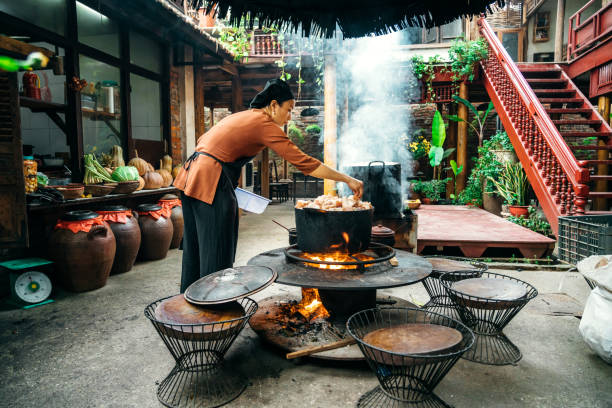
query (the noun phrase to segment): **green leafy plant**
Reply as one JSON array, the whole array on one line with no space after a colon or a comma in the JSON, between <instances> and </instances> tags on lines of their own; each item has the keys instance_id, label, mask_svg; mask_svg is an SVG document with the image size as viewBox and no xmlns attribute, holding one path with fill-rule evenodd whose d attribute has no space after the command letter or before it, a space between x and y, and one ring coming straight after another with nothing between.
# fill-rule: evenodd
<instances>
[{"instance_id":1,"label":"green leafy plant","mask_svg":"<svg viewBox=\"0 0 612 408\"><path fill-rule=\"evenodd\" d=\"M438 54L430 57L426 61L422 55L415 55L410 59L411 68L416 78L424 81L426 88L426 94L428 97L427 102L433 103L435 100L435 94L433 86L433 80L435 76L435 67L440 66L442 71L446 71L446 65Z\"/></svg>"},{"instance_id":2,"label":"green leafy plant","mask_svg":"<svg viewBox=\"0 0 612 408\"><path fill-rule=\"evenodd\" d=\"M432 129L431 146L428 155L430 164L433 168L433 178L440 180L442 171L441 166L442 161L452 154L456 149L454 148L444 149L443 146L446 136L446 128L440 112L436 110L432 122Z\"/></svg>"},{"instance_id":3,"label":"green leafy plant","mask_svg":"<svg viewBox=\"0 0 612 408\"><path fill-rule=\"evenodd\" d=\"M310 134L320 134L322 130L320 126L316 124L314 124L307 126L305 129L306 132Z\"/></svg>"},{"instance_id":4,"label":"green leafy plant","mask_svg":"<svg viewBox=\"0 0 612 408\"><path fill-rule=\"evenodd\" d=\"M304 137L302 132L294 123L290 123L288 127L288 135L289 139L293 141L296 145L301 146L304 142Z\"/></svg>"},{"instance_id":5,"label":"green leafy plant","mask_svg":"<svg viewBox=\"0 0 612 408\"><path fill-rule=\"evenodd\" d=\"M418 180L414 182L413 191L416 193L422 194L424 197L429 199L433 202L439 201L445 193L446 189L446 183L450 181L451 177L439 180L432 180L424 181Z\"/></svg>"},{"instance_id":6,"label":"green leafy plant","mask_svg":"<svg viewBox=\"0 0 612 408\"><path fill-rule=\"evenodd\" d=\"M490 137L489 140L484 142L486 144L487 149L492 150L507 150L514 151L513 146L506 132L502 130L498 130L495 134Z\"/></svg>"},{"instance_id":7,"label":"green leafy plant","mask_svg":"<svg viewBox=\"0 0 612 408\"><path fill-rule=\"evenodd\" d=\"M248 58L251 45L252 31L248 30L242 25L235 27L225 27L220 30L219 40L229 47L234 56L234 60L237 61L243 60L244 62L248 62Z\"/></svg>"},{"instance_id":8,"label":"green leafy plant","mask_svg":"<svg viewBox=\"0 0 612 408\"><path fill-rule=\"evenodd\" d=\"M553 234L549 223L545 219L541 217L537 214L537 210L533 207L528 208L529 213L528 217L521 216L517 217L513 216L509 216L507 220L536 232L547 236Z\"/></svg>"},{"instance_id":9,"label":"green leafy plant","mask_svg":"<svg viewBox=\"0 0 612 408\"><path fill-rule=\"evenodd\" d=\"M455 95L452 96L456 103L460 103L464 105L470 110L474 113L474 120L471 122L467 122L463 119L456 115L449 115L448 118L449 120L457 122L466 122L478 136L479 144L477 145L482 146L484 135L484 128L485 122L489 114L494 108L493 102L490 101L486 110L487 111L478 111L475 106L468 101Z\"/></svg>"},{"instance_id":10,"label":"green leafy plant","mask_svg":"<svg viewBox=\"0 0 612 408\"><path fill-rule=\"evenodd\" d=\"M474 41L466 41L462 39L458 39L453 42L448 52L450 64L449 63L453 81L458 81L465 77L470 81L474 79L475 72L475 68L481 60L488 58L488 46L483 37Z\"/></svg>"},{"instance_id":11,"label":"green leafy plant","mask_svg":"<svg viewBox=\"0 0 612 408\"><path fill-rule=\"evenodd\" d=\"M526 197L528 185L527 177L520 163L506 163L503 171L499 180L490 177L487 179L494 184L498 193L508 205L515 205L524 206L526 202Z\"/></svg>"},{"instance_id":12,"label":"green leafy plant","mask_svg":"<svg viewBox=\"0 0 612 408\"><path fill-rule=\"evenodd\" d=\"M413 160L417 160L428 155L431 147L431 143L424 137L425 129L419 129L413 133L412 141L407 138L407 148L410 153L412 153Z\"/></svg>"},{"instance_id":13,"label":"green leafy plant","mask_svg":"<svg viewBox=\"0 0 612 408\"><path fill-rule=\"evenodd\" d=\"M457 166L457 164L455 160L450 160L450 163L451 169L453 173L453 194L449 195L452 200L455 200L457 196L456 195L456 178L463 170L463 165L459 166Z\"/></svg>"}]
</instances>

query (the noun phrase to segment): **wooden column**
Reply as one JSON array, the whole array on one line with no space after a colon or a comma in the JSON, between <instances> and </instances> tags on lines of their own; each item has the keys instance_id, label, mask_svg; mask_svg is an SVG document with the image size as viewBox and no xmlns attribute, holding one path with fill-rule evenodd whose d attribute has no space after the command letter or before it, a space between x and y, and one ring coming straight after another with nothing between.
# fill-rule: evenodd
<instances>
[{"instance_id":1,"label":"wooden column","mask_svg":"<svg viewBox=\"0 0 612 408\"><path fill-rule=\"evenodd\" d=\"M610 108L611 98L608 96L600 96L598 99L598 111L606 122L609 122L610 116ZM604 211L608 210L607 205L607 198L596 198L594 201L594 210L599 211ZM600 192L604 192L608 191L608 180L598 180L595 184L595 191ZM604 176L609 174L609 166L606 164L597 164L597 175L601 175ZM609 152L606 150L599 150L597 153L597 160L609 160ZM601 146L606 146L606 141L600 139L597 144Z\"/></svg>"},{"instance_id":2,"label":"wooden column","mask_svg":"<svg viewBox=\"0 0 612 408\"><path fill-rule=\"evenodd\" d=\"M324 86L324 163L328 166L335 169L337 168L337 117L336 84L336 61L334 55L325 55ZM336 190L335 182L332 180L324 180L324 194L335 194Z\"/></svg>"},{"instance_id":3,"label":"wooden column","mask_svg":"<svg viewBox=\"0 0 612 408\"><path fill-rule=\"evenodd\" d=\"M195 134L196 144L198 138L205 133L204 93L204 72L201 66L196 66L195 73L195 92L194 96L195 106Z\"/></svg>"},{"instance_id":4,"label":"wooden column","mask_svg":"<svg viewBox=\"0 0 612 408\"><path fill-rule=\"evenodd\" d=\"M446 145L451 147L457 145L458 122L453 121L449 121L449 125L446 131ZM457 115L457 103L451 103L448 105L449 109L449 115ZM446 191L446 196L449 197L453 192L453 182L452 180L447 184ZM448 160L454 159L456 162L457 158L457 150L449 156Z\"/></svg>"},{"instance_id":5,"label":"wooden column","mask_svg":"<svg viewBox=\"0 0 612 408\"><path fill-rule=\"evenodd\" d=\"M269 169L270 169L269 164L269 148L264 148L261 153L261 166L259 170L260 172L261 190L261 194L263 197L270 198L270 193L269 178L270 174Z\"/></svg>"},{"instance_id":6,"label":"wooden column","mask_svg":"<svg viewBox=\"0 0 612 408\"><path fill-rule=\"evenodd\" d=\"M236 113L243 110L243 97L242 82L239 75L234 75L232 78L232 113Z\"/></svg>"},{"instance_id":7,"label":"wooden column","mask_svg":"<svg viewBox=\"0 0 612 408\"><path fill-rule=\"evenodd\" d=\"M557 0L557 10L555 32L554 62L561 62L563 54L563 30L565 22L565 0Z\"/></svg>"},{"instance_id":8,"label":"wooden column","mask_svg":"<svg viewBox=\"0 0 612 408\"><path fill-rule=\"evenodd\" d=\"M468 118L468 108L462 104L458 104L458 117L464 120L457 123L457 151L456 149L457 157L457 166L463 166L466 170L467 160L468 124L467 126ZM464 171L458 175L456 179L456 189L457 193L465 189L466 183L466 171ZM460 84L459 92L459 96L464 99L468 100L468 89L467 84L465 81Z\"/></svg>"}]
</instances>

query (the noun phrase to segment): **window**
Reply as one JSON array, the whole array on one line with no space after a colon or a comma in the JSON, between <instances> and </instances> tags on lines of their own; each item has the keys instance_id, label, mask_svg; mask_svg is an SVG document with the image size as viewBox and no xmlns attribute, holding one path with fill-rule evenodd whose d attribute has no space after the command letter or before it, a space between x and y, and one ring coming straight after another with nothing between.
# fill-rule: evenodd
<instances>
[{"instance_id":1,"label":"window","mask_svg":"<svg viewBox=\"0 0 612 408\"><path fill-rule=\"evenodd\" d=\"M66 18L66 0L9 0L0 2L0 11L18 18L27 22L56 33L63 35L65 34Z\"/></svg>"},{"instance_id":2,"label":"window","mask_svg":"<svg viewBox=\"0 0 612 408\"><path fill-rule=\"evenodd\" d=\"M162 63L162 52L161 48L157 42L134 31L130 31L130 63L157 73L161 73Z\"/></svg>"},{"instance_id":3,"label":"window","mask_svg":"<svg viewBox=\"0 0 612 408\"><path fill-rule=\"evenodd\" d=\"M130 74L130 80L131 120L132 138L153 141L162 141L163 135L163 131L161 119L161 88L160 83L135 74Z\"/></svg>"},{"instance_id":4,"label":"window","mask_svg":"<svg viewBox=\"0 0 612 408\"><path fill-rule=\"evenodd\" d=\"M89 153L93 152L97 154L109 153L113 145L124 146L121 128L120 80L120 68L115 67L82 55L79 58L81 78L86 80L88 84L81 92L81 105L84 153Z\"/></svg>"},{"instance_id":5,"label":"window","mask_svg":"<svg viewBox=\"0 0 612 408\"><path fill-rule=\"evenodd\" d=\"M95 10L78 2L76 3L77 9L78 35L79 42L107 53L119 58L119 28L117 23Z\"/></svg>"},{"instance_id":6,"label":"window","mask_svg":"<svg viewBox=\"0 0 612 408\"><path fill-rule=\"evenodd\" d=\"M430 29L423 29L423 43L427 44L432 43L440 43L449 42L455 39L460 38L463 34L463 20L460 18L441 26L434 27Z\"/></svg>"}]
</instances>

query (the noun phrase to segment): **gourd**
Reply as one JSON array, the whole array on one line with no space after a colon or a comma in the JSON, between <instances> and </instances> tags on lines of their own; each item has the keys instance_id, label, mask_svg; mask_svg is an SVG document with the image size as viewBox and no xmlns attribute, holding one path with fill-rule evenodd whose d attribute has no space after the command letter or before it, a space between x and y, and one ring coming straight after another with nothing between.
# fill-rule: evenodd
<instances>
[{"instance_id":1,"label":"gourd","mask_svg":"<svg viewBox=\"0 0 612 408\"><path fill-rule=\"evenodd\" d=\"M137 189L135 190L137 191L142 190L144 188L145 184L145 182L143 178L139 176L138 175L138 180L139 184Z\"/></svg>"},{"instance_id":2,"label":"gourd","mask_svg":"<svg viewBox=\"0 0 612 408\"><path fill-rule=\"evenodd\" d=\"M143 176L147 171L153 171L151 165L143 159L139 158L138 155L137 151L135 149L135 157L130 160L128 164L129 165L134 167L138 170L139 176Z\"/></svg>"},{"instance_id":3,"label":"gourd","mask_svg":"<svg viewBox=\"0 0 612 408\"><path fill-rule=\"evenodd\" d=\"M125 166L125 163L123 157L123 152L121 147L122 146L114 145L111 150L111 167L118 167Z\"/></svg>"},{"instance_id":4,"label":"gourd","mask_svg":"<svg viewBox=\"0 0 612 408\"><path fill-rule=\"evenodd\" d=\"M164 187L168 187L171 185L173 178L170 172L169 172L164 168L163 167L163 160L160 160L160 169L155 171L163 177L163 182L162 186Z\"/></svg>"},{"instance_id":5,"label":"gourd","mask_svg":"<svg viewBox=\"0 0 612 408\"><path fill-rule=\"evenodd\" d=\"M180 165L176 166L172 169L172 175L173 179L177 179L176 178L182 166Z\"/></svg>"},{"instance_id":6,"label":"gourd","mask_svg":"<svg viewBox=\"0 0 612 408\"><path fill-rule=\"evenodd\" d=\"M141 177L143 178L145 183L144 188L145 189L156 189L160 188L163 184L164 181L162 176L158 173L154 171L148 171Z\"/></svg>"},{"instance_id":7,"label":"gourd","mask_svg":"<svg viewBox=\"0 0 612 408\"><path fill-rule=\"evenodd\" d=\"M170 173L172 173L172 159L168 154L164 155L160 164L160 169L164 169L168 171Z\"/></svg>"}]
</instances>

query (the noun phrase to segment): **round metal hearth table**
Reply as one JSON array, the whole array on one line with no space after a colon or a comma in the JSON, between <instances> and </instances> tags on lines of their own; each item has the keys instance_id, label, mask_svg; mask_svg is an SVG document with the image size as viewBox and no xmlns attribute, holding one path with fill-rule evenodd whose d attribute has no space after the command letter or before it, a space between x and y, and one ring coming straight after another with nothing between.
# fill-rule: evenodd
<instances>
[{"instance_id":1,"label":"round metal hearth table","mask_svg":"<svg viewBox=\"0 0 612 408\"><path fill-rule=\"evenodd\" d=\"M393 266L387 261L368 267L363 271L356 269L349 269L335 270L312 267L299 263L294 263L287 260L284 252L286 248L280 248L262 253L250 259L248 265L268 266L278 274L276 283L302 287L329 290L340 290L345 291L390 288L412 284L420 281L428 276L432 269L430 262L419 256L402 250L395 250L398 266Z\"/></svg>"},{"instance_id":2,"label":"round metal hearth table","mask_svg":"<svg viewBox=\"0 0 612 408\"><path fill-rule=\"evenodd\" d=\"M432 272L422 283L431 299L422 308L445 315L457 320L461 320L454 303L448 295L446 290L440 281L440 276L447 273L447 279L453 279L457 281L465 279L480 277L488 268L486 264L465 258L433 256L424 258L432 264Z\"/></svg>"},{"instance_id":3,"label":"round metal hearth table","mask_svg":"<svg viewBox=\"0 0 612 408\"><path fill-rule=\"evenodd\" d=\"M182 408L211 408L223 405L237 398L246 388L248 381L233 369L224 365L224 355L257 309L257 303L251 299L246 297L226 305L207 307L215 309L209 313L203 306L196 306L184 301L184 305L179 304L177 295L155 301L146 307L144 313L153 325L176 362L175 366L159 386L157 392L158 399L165 407ZM210 316L235 315L235 308L239 305L242 309L241 315L227 320L198 323L181 324L176 320L187 319L195 312ZM230 311L217 310L224 307L229 307ZM192 318L200 319L199 315ZM162 305L168 305L165 309Z\"/></svg>"},{"instance_id":4,"label":"round metal hearth table","mask_svg":"<svg viewBox=\"0 0 612 408\"><path fill-rule=\"evenodd\" d=\"M522 358L522 354L517 346L508 339L503 332L504 328L525 305L538 294L536 288L525 282L509 276L490 272L483 272L480 278L474 278L456 281L449 274L445 274L440 277L440 281L447 290L449 296L455 304L458 313L462 322L474 332L475 338L474 346L461 357L465 359L479 363L493 365L502 365L515 364Z\"/></svg>"},{"instance_id":5,"label":"round metal hearth table","mask_svg":"<svg viewBox=\"0 0 612 408\"><path fill-rule=\"evenodd\" d=\"M347 336L345 321L326 321L302 328L296 327L290 323L290 319L282 314L282 304L286 304L290 300L283 296L273 296L259 302L259 308L249 322L252 329L265 341L279 348L288 353L311 347L333 342ZM354 344L337 349L325 351L310 355L309 358L324 360L349 361L363 361L364 357L358 346ZM406 300L391 296L378 296L376 304L382 307L388 306L417 307ZM297 332L291 333L294 328Z\"/></svg>"}]
</instances>

